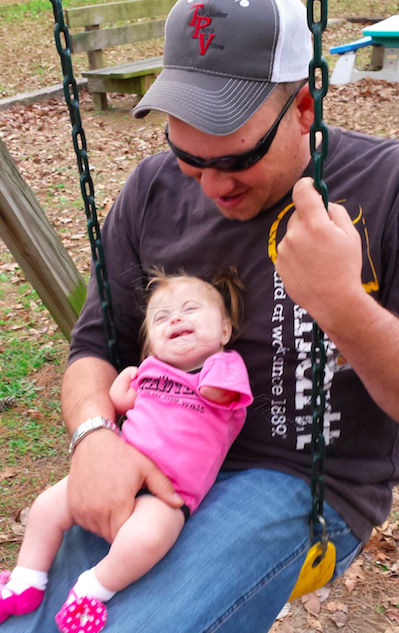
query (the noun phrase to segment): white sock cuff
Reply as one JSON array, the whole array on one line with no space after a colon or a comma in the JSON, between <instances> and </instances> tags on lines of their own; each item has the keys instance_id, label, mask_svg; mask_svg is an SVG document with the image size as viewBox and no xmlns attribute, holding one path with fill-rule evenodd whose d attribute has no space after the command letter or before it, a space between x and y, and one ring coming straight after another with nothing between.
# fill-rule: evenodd
<instances>
[{"instance_id":1,"label":"white sock cuff","mask_svg":"<svg viewBox=\"0 0 399 633\"><path fill-rule=\"evenodd\" d=\"M10 581L26 586L26 588L31 587L41 590L45 590L47 585L48 579L48 573L44 571L32 569L17 565L11 573Z\"/></svg>"},{"instance_id":2,"label":"white sock cuff","mask_svg":"<svg viewBox=\"0 0 399 633\"><path fill-rule=\"evenodd\" d=\"M103 603L109 600L117 593L114 591L110 591L99 582L95 573L95 568L93 567L80 575L74 589L78 596L85 596L89 598L95 598Z\"/></svg>"}]
</instances>

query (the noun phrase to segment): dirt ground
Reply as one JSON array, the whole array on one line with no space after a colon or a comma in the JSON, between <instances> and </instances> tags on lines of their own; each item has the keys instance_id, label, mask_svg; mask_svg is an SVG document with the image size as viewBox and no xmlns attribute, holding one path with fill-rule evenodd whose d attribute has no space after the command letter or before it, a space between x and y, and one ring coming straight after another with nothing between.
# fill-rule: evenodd
<instances>
[{"instance_id":1,"label":"dirt ground","mask_svg":"<svg viewBox=\"0 0 399 633\"><path fill-rule=\"evenodd\" d=\"M31 187L82 274L88 275L90 251L86 236L85 220L80 194L76 163L71 142L68 112L62 99L53 100L27 107L16 107L0 113L0 135L16 161L22 174ZM289 613L274 625L272 633L303 633L314 631L333 633L339 629L346 633L399 633L399 493L395 492L394 508L386 523L375 531L369 545L345 576L332 586L298 600L292 604ZM134 102L130 96L110 95L112 109L104 113L93 113L90 96L82 92L81 99L82 116L88 143L89 157L96 193L98 216L102 221L131 171L142 158L165 147L163 128L166 120L162 114L151 114L146 120L138 122L131 118L130 112ZM399 84L367 80L350 85L331 87L325 105L325 119L331 124L384 136L399 138ZM54 456L29 465L36 476L28 495L33 496L45 483L49 472L58 477L67 471L67 458ZM60 382L60 371L49 364L35 377L46 390ZM0 269L12 265L4 244L0 242ZM39 326L48 316L31 316ZM15 298L5 298L11 305Z\"/></svg>"}]
</instances>

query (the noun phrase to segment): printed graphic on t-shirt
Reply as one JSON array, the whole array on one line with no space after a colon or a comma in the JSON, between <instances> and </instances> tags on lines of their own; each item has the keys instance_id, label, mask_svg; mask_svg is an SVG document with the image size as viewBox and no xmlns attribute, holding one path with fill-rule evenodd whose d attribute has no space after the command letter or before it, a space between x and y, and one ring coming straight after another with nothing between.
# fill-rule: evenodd
<instances>
[{"instance_id":1,"label":"printed graphic on t-shirt","mask_svg":"<svg viewBox=\"0 0 399 633\"><path fill-rule=\"evenodd\" d=\"M147 396L161 398L166 401L177 403L184 407L192 409L199 413L204 413L205 409L203 405L198 402L198 397L192 389L180 382L176 381L165 375L162 375L157 377L147 377L143 378L138 391L140 391ZM189 401L191 399L196 399L195 403Z\"/></svg>"},{"instance_id":2,"label":"printed graphic on t-shirt","mask_svg":"<svg viewBox=\"0 0 399 633\"><path fill-rule=\"evenodd\" d=\"M312 369L311 352L313 333L313 321L306 311L298 305L293 305L285 291L283 282L275 270L273 280L273 308L271 314L271 344L274 352L272 357L270 383L270 398L265 394L264 417L269 423L271 436L286 440L295 431L295 449L300 451L311 445L312 417ZM336 373L352 369L331 340L324 336L324 342L326 357L324 385L325 399L324 434L326 445L330 444L341 435L341 424L342 412L333 408L331 396L331 390ZM353 221L361 236L364 256L363 275L363 287L370 293L378 291L378 281L369 246L369 236L362 210L359 206L359 214ZM268 246L270 258L274 263L277 257L277 244L285 233L287 220L294 210L294 204L290 203L281 211L270 229ZM294 359L295 365L288 370L287 358ZM293 394L291 380L292 372L294 376L294 390ZM293 410L294 416L288 413ZM263 408L261 403L258 408Z\"/></svg>"},{"instance_id":3,"label":"printed graphic on t-shirt","mask_svg":"<svg viewBox=\"0 0 399 633\"><path fill-rule=\"evenodd\" d=\"M379 288L379 284L375 268L370 251L370 241L368 231L362 208L359 204L359 211L358 215L352 222L357 229L362 239L362 247L364 255L363 260L363 269L362 273L363 279L363 285L368 293L378 292ZM277 256L277 245L284 235L286 230L286 224L290 216L294 210L294 204L290 203L278 215L276 219L273 223L270 230L268 244L268 251L270 259L275 263ZM335 201L345 207L345 199Z\"/></svg>"}]
</instances>

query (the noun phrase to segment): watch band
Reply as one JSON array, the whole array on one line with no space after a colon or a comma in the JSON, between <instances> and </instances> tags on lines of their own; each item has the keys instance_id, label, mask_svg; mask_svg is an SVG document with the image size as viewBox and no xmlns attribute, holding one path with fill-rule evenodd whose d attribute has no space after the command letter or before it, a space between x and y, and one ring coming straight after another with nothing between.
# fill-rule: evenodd
<instances>
[{"instance_id":1,"label":"watch band","mask_svg":"<svg viewBox=\"0 0 399 633\"><path fill-rule=\"evenodd\" d=\"M104 417L100 416L95 417L87 420L80 425L76 428L72 435L70 444L69 449L69 455L73 456L72 455L76 447L82 440L85 436L94 431L103 428L119 433L118 426L112 421Z\"/></svg>"}]
</instances>

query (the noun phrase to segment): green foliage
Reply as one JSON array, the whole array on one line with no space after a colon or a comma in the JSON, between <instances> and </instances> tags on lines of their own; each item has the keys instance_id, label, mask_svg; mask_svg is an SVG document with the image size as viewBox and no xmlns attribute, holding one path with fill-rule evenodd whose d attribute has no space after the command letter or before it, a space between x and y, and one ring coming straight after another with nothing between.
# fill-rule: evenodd
<instances>
[{"instance_id":1,"label":"green foliage","mask_svg":"<svg viewBox=\"0 0 399 633\"><path fill-rule=\"evenodd\" d=\"M51 336L45 333L40 336L28 337L29 325L19 317L19 310L29 311L39 315L45 309L36 293L28 283L21 283L16 289L10 282L11 274L0 273L0 297L10 297L11 289L15 294L16 306L6 305L0 307L0 324L4 326L0 330L0 362L1 366L0 381L0 399L7 397L13 397L22 402L29 404L37 398L39 389L32 374L39 370L51 357L51 362L58 364L56 353L50 351L54 346L63 342L62 335L54 332ZM12 319L13 329L5 327L10 324L10 315ZM32 323L31 327L36 331L37 323ZM13 309L17 307L18 311Z\"/></svg>"},{"instance_id":2,"label":"green foliage","mask_svg":"<svg viewBox=\"0 0 399 633\"><path fill-rule=\"evenodd\" d=\"M52 5L50 0L29 0L26 2L21 2L9 5L0 6L0 17L10 22L21 22L27 20L32 20L39 19L42 13L52 11ZM62 4L65 8L70 7L90 5L102 3L104 0L63 0Z\"/></svg>"}]
</instances>

